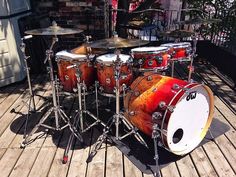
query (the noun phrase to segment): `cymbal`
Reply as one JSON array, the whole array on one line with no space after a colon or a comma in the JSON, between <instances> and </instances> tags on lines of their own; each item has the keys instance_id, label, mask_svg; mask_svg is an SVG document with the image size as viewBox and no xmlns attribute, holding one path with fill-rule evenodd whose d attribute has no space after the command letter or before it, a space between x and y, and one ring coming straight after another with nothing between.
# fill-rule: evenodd
<instances>
[{"instance_id":1,"label":"cymbal","mask_svg":"<svg viewBox=\"0 0 236 177\"><path fill-rule=\"evenodd\" d=\"M80 46L71 50L71 53L78 54L84 54L84 55L88 54L87 50L88 50L86 47L87 44L84 44ZM100 55L104 54L108 51L107 50L103 49L94 49L96 48L90 50L91 54Z\"/></svg>"},{"instance_id":2,"label":"cymbal","mask_svg":"<svg viewBox=\"0 0 236 177\"><path fill-rule=\"evenodd\" d=\"M184 21L177 22L177 24L183 25L186 24L209 24L221 22L221 19L217 19L213 18L209 19L193 18L195 19L192 19Z\"/></svg>"},{"instance_id":3,"label":"cymbal","mask_svg":"<svg viewBox=\"0 0 236 177\"><path fill-rule=\"evenodd\" d=\"M62 35L66 35L80 33L84 30L77 29L63 28L59 26L54 22L53 21L52 26L47 27L49 28L44 28L36 29L25 31L26 34L35 35L47 35L51 36Z\"/></svg>"},{"instance_id":4,"label":"cymbal","mask_svg":"<svg viewBox=\"0 0 236 177\"><path fill-rule=\"evenodd\" d=\"M177 30L179 29L176 30L163 32L159 34L164 37L180 38L184 38L189 37L195 34L193 33L195 32L193 32L186 30Z\"/></svg>"},{"instance_id":5,"label":"cymbal","mask_svg":"<svg viewBox=\"0 0 236 177\"><path fill-rule=\"evenodd\" d=\"M140 46L145 45L149 43L148 41L145 41L137 39L126 39L118 37L111 37L113 38L108 38L96 41L94 41L88 44L88 46L92 48L109 49L124 48Z\"/></svg>"}]
</instances>

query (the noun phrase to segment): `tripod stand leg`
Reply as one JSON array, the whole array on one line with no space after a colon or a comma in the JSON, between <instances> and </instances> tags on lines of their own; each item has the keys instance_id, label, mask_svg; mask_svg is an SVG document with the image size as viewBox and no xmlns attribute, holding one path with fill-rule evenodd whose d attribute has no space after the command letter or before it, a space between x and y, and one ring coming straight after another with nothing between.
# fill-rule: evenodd
<instances>
[{"instance_id":1,"label":"tripod stand leg","mask_svg":"<svg viewBox=\"0 0 236 177\"><path fill-rule=\"evenodd\" d=\"M28 110L25 123L24 128L24 134L23 138L25 138L27 133L27 129L29 117L31 112L30 109L31 105L30 107L31 103L31 99L30 97L28 108Z\"/></svg>"},{"instance_id":2,"label":"tripod stand leg","mask_svg":"<svg viewBox=\"0 0 236 177\"><path fill-rule=\"evenodd\" d=\"M74 140L74 135L72 132L69 138L67 146L64 152L62 163L65 164L68 162L68 156L69 150L70 150Z\"/></svg>"},{"instance_id":3,"label":"tripod stand leg","mask_svg":"<svg viewBox=\"0 0 236 177\"><path fill-rule=\"evenodd\" d=\"M91 162L94 156L95 156L97 152L101 147L103 142L108 138L109 138L108 135L108 133L111 128L111 127L114 123L114 117L112 116L108 121L106 125L105 125L103 130L103 134L99 136L99 137L93 146L93 147L86 161L87 163Z\"/></svg>"},{"instance_id":4,"label":"tripod stand leg","mask_svg":"<svg viewBox=\"0 0 236 177\"><path fill-rule=\"evenodd\" d=\"M50 115L52 112L54 108L50 108L41 119L39 122L32 130L25 138L23 142L22 142L20 147L23 148L28 144L31 139L32 136L44 122Z\"/></svg>"},{"instance_id":5,"label":"tripod stand leg","mask_svg":"<svg viewBox=\"0 0 236 177\"><path fill-rule=\"evenodd\" d=\"M75 126L71 124L71 123L68 116L67 116L63 110L60 109L58 110L59 114L64 121L65 122L66 122L69 127L69 128L76 138L83 143L83 139L81 135L77 130Z\"/></svg>"}]
</instances>

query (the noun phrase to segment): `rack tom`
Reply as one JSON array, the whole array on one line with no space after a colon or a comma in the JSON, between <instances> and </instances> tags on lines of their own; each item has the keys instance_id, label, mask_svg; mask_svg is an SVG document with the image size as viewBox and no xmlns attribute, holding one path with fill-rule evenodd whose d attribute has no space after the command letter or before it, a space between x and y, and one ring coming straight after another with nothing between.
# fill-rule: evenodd
<instances>
[{"instance_id":1,"label":"rack tom","mask_svg":"<svg viewBox=\"0 0 236 177\"><path fill-rule=\"evenodd\" d=\"M77 88L77 79L76 74L78 69L80 77L80 82L85 84L87 88L89 88L94 84L96 73L95 75L95 70L92 59L93 61L94 56L90 56L89 59L86 55L82 54L77 54L71 53L67 51L61 51L57 53L56 52L56 56L58 68L58 73L59 79L65 91L72 92L74 88Z\"/></svg>"},{"instance_id":2,"label":"rack tom","mask_svg":"<svg viewBox=\"0 0 236 177\"><path fill-rule=\"evenodd\" d=\"M117 55L113 54L104 54L106 55L102 55L96 58L97 76L100 86L100 90L101 90L106 93L111 94L115 93L114 92L114 89L116 85L115 76L116 73L115 68L115 62L117 58ZM123 54L119 54L120 62L120 73L119 84L121 87L123 83L124 84L128 87L131 83L133 79L133 75L131 67L131 63L130 56L128 55Z\"/></svg>"},{"instance_id":3,"label":"rack tom","mask_svg":"<svg viewBox=\"0 0 236 177\"><path fill-rule=\"evenodd\" d=\"M187 42L182 42L178 43L172 43L162 44L161 46L170 48L169 49L169 54L171 55L171 59L174 60L182 61L186 61L190 60L190 56L192 52L192 50L191 43Z\"/></svg>"},{"instance_id":4,"label":"rack tom","mask_svg":"<svg viewBox=\"0 0 236 177\"><path fill-rule=\"evenodd\" d=\"M141 47L137 48L131 49L131 55L133 58L134 67L138 68L141 71L148 71L157 70L162 71L167 69L168 67L168 61L170 57L168 53L168 47Z\"/></svg>"}]
</instances>

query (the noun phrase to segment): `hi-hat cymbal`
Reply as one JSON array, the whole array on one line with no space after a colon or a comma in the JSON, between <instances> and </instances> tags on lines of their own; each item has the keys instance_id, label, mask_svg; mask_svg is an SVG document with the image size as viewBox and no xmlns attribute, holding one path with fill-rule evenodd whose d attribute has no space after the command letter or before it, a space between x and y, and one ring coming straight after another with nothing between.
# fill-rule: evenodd
<instances>
[{"instance_id":1,"label":"hi-hat cymbal","mask_svg":"<svg viewBox=\"0 0 236 177\"><path fill-rule=\"evenodd\" d=\"M109 49L124 48L140 46L145 45L149 43L148 41L145 41L137 39L126 39L118 37L111 37L113 38L108 38L96 41L94 41L88 44L88 46L92 48Z\"/></svg>"},{"instance_id":2,"label":"hi-hat cymbal","mask_svg":"<svg viewBox=\"0 0 236 177\"><path fill-rule=\"evenodd\" d=\"M59 26L54 22L53 21L52 25L47 28L43 28L31 30L25 31L26 34L35 35L49 35L53 36L60 35L66 35L79 33L83 32L83 30L77 29L63 28Z\"/></svg>"},{"instance_id":3,"label":"hi-hat cymbal","mask_svg":"<svg viewBox=\"0 0 236 177\"><path fill-rule=\"evenodd\" d=\"M219 19L214 19L216 18L207 19L196 18L192 19L184 21L177 22L177 24L183 25L186 24L209 24L221 22L221 20Z\"/></svg>"},{"instance_id":4,"label":"hi-hat cymbal","mask_svg":"<svg viewBox=\"0 0 236 177\"><path fill-rule=\"evenodd\" d=\"M184 38L189 37L195 34L194 33L194 32L189 31L185 30L177 30L179 29L176 30L163 32L159 34L164 37L180 38Z\"/></svg>"}]
</instances>

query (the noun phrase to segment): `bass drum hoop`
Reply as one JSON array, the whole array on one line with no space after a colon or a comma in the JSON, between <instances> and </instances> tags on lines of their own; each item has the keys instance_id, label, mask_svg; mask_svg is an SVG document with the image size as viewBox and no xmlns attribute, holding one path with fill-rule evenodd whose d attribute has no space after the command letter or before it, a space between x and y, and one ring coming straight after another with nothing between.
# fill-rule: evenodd
<instances>
[{"instance_id":1,"label":"bass drum hoop","mask_svg":"<svg viewBox=\"0 0 236 177\"><path fill-rule=\"evenodd\" d=\"M174 106L178 104L180 99L181 100L184 97L186 92L185 93L184 89L192 89L196 87L203 86L206 90L210 97L209 98L210 103L209 108L209 115L206 123L202 132L201 133L201 137L205 137L205 136L212 121L214 112L214 101L213 94L209 87L207 87L207 86L195 83L190 83L185 86L177 92L169 103L168 106ZM167 138L168 122L165 130L164 125L166 119L170 119L172 113L168 114L170 110L166 109L164 113L164 114L161 126L161 136L162 142L167 150L177 155L184 155L193 150L191 149L190 149L183 151L172 151L167 142ZM201 141L198 143L199 144Z\"/></svg>"}]
</instances>

